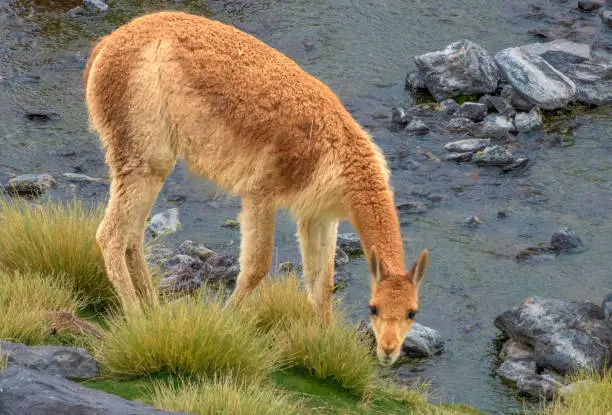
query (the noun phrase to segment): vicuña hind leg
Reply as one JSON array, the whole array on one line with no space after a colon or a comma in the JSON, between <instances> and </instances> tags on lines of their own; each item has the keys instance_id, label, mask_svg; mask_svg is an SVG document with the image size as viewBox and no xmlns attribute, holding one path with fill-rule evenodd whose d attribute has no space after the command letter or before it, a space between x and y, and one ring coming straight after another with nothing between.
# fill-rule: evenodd
<instances>
[{"instance_id":1,"label":"vicu\u00f1a hind leg","mask_svg":"<svg viewBox=\"0 0 612 415\"><path fill-rule=\"evenodd\" d=\"M240 271L234 291L228 300L228 305L239 306L242 302L256 287L269 272L272 258L274 239L274 209L259 198L242 198L242 211L239 218L241 234Z\"/></svg>"},{"instance_id":2,"label":"vicu\u00f1a hind leg","mask_svg":"<svg viewBox=\"0 0 612 415\"><path fill-rule=\"evenodd\" d=\"M332 308L332 298L334 263L334 257L336 242L338 221L322 218L298 219L298 236L301 248L304 273L309 292L309 297L315 311L320 317L324 324L331 324L333 319Z\"/></svg>"}]
</instances>

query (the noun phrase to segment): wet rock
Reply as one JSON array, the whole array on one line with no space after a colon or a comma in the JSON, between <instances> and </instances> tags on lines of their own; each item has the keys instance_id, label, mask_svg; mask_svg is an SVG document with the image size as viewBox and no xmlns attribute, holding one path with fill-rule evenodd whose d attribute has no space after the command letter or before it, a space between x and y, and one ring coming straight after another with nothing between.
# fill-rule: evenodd
<instances>
[{"instance_id":1,"label":"wet rock","mask_svg":"<svg viewBox=\"0 0 612 415\"><path fill-rule=\"evenodd\" d=\"M505 115L488 115L485 120L474 125L471 130L471 134L475 137L488 137L502 139L508 138L509 134L515 132L516 129L511 119Z\"/></svg>"},{"instance_id":2,"label":"wet rock","mask_svg":"<svg viewBox=\"0 0 612 415\"><path fill-rule=\"evenodd\" d=\"M60 118L59 114L55 111L51 110L37 109L36 110L32 109L33 110L26 110L24 114L25 118L30 120L45 121L56 120Z\"/></svg>"},{"instance_id":3,"label":"wet rock","mask_svg":"<svg viewBox=\"0 0 612 415\"><path fill-rule=\"evenodd\" d=\"M83 386L64 378L17 366L13 366L0 372L0 407L5 414L95 414L103 415L120 414L139 415L152 414L168 414L168 412L134 401L129 401L118 396Z\"/></svg>"},{"instance_id":4,"label":"wet rock","mask_svg":"<svg viewBox=\"0 0 612 415\"><path fill-rule=\"evenodd\" d=\"M482 165L505 165L513 162L514 158L511 152L510 152L503 147L499 145L495 145L484 148L484 150L474 154L472 162Z\"/></svg>"},{"instance_id":5,"label":"wet rock","mask_svg":"<svg viewBox=\"0 0 612 415\"><path fill-rule=\"evenodd\" d=\"M181 226L179 219L179 208L173 208L157 214L152 217L149 225L147 229L151 233L153 237L156 237L163 234L173 233L179 230Z\"/></svg>"},{"instance_id":6,"label":"wet rock","mask_svg":"<svg viewBox=\"0 0 612 415\"><path fill-rule=\"evenodd\" d=\"M543 117L541 112L538 107L534 107L530 112L526 113L517 113L514 120L514 123L518 131L524 132L541 129L543 125Z\"/></svg>"},{"instance_id":7,"label":"wet rock","mask_svg":"<svg viewBox=\"0 0 612 415\"><path fill-rule=\"evenodd\" d=\"M396 208L400 214L420 214L427 213L428 209L423 203L412 202L408 201L410 202L405 202L397 204Z\"/></svg>"},{"instance_id":8,"label":"wet rock","mask_svg":"<svg viewBox=\"0 0 612 415\"><path fill-rule=\"evenodd\" d=\"M104 182L104 179L98 178L93 178L89 176L83 174L73 173L63 173L62 176L68 180L74 182L95 182L97 183Z\"/></svg>"},{"instance_id":9,"label":"wet rock","mask_svg":"<svg viewBox=\"0 0 612 415\"><path fill-rule=\"evenodd\" d=\"M361 244L360 240L357 234L353 233L343 233L337 235L337 245L345 252L350 256L358 256L364 254Z\"/></svg>"},{"instance_id":10,"label":"wet rock","mask_svg":"<svg viewBox=\"0 0 612 415\"><path fill-rule=\"evenodd\" d=\"M427 88L424 78L418 70L414 71L411 71L407 74L405 82L405 90L409 90L414 92L418 92L420 90L426 90Z\"/></svg>"},{"instance_id":11,"label":"wet rock","mask_svg":"<svg viewBox=\"0 0 612 415\"><path fill-rule=\"evenodd\" d=\"M609 293L604 299L602 303L602 308L607 319L612 320L612 293Z\"/></svg>"},{"instance_id":12,"label":"wet rock","mask_svg":"<svg viewBox=\"0 0 612 415\"><path fill-rule=\"evenodd\" d=\"M515 170L519 169L526 166L529 160L527 157L519 157L514 160L514 162L509 165L504 166L501 170L505 173Z\"/></svg>"},{"instance_id":13,"label":"wet rock","mask_svg":"<svg viewBox=\"0 0 612 415\"><path fill-rule=\"evenodd\" d=\"M606 362L610 355L610 351L599 339L584 332L576 330L566 330L553 334L549 339L537 342L535 346L535 359L538 366L547 367L551 368L564 375L573 372L581 370L600 370L605 368Z\"/></svg>"},{"instance_id":14,"label":"wet rock","mask_svg":"<svg viewBox=\"0 0 612 415\"><path fill-rule=\"evenodd\" d=\"M24 174L10 179L6 187L7 192L14 195L25 196L35 196L44 194L48 189L56 187L56 181L50 174Z\"/></svg>"},{"instance_id":15,"label":"wet rock","mask_svg":"<svg viewBox=\"0 0 612 415\"><path fill-rule=\"evenodd\" d=\"M342 248L338 247L336 247L334 259L334 263L335 267L339 267L348 264L349 260L349 256L348 255Z\"/></svg>"},{"instance_id":16,"label":"wet rock","mask_svg":"<svg viewBox=\"0 0 612 415\"><path fill-rule=\"evenodd\" d=\"M473 128L475 123L471 120L467 118L453 118L446 124L446 129L451 132L463 133L467 133L471 132Z\"/></svg>"},{"instance_id":17,"label":"wet rock","mask_svg":"<svg viewBox=\"0 0 612 415\"><path fill-rule=\"evenodd\" d=\"M536 364L534 360L527 358L523 359L509 359L502 362L498 368L497 372L501 379L507 383L514 385L521 379L533 376L535 374Z\"/></svg>"},{"instance_id":18,"label":"wet rock","mask_svg":"<svg viewBox=\"0 0 612 415\"><path fill-rule=\"evenodd\" d=\"M464 40L453 43L443 50L429 53L415 57L415 62L421 74L430 93L438 101L462 95L489 93L496 89L500 77L498 69L490 55L480 46L468 40Z\"/></svg>"},{"instance_id":19,"label":"wet rock","mask_svg":"<svg viewBox=\"0 0 612 415\"><path fill-rule=\"evenodd\" d=\"M486 104L488 113L494 111L500 114L507 115L512 115L516 112L507 100L500 96L485 95L479 99L479 103Z\"/></svg>"},{"instance_id":20,"label":"wet rock","mask_svg":"<svg viewBox=\"0 0 612 415\"><path fill-rule=\"evenodd\" d=\"M491 144L491 139L466 139L464 140L460 140L448 143L444 145L444 150L451 152L456 152L460 153L469 152L476 152L484 149Z\"/></svg>"},{"instance_id":21,"label":"wet rock","mask_svg":"<svg viewBox=\"0 0 612 415\"><path fill-rule=\"evenodd\" d=\"M438 331L415 322L414 322L411 329L402 346L402 354L408 356L430 356L438 354L442 352L444 348L444 341L441 335Z\"/></svg>"},{"instance_id":22,"label":"wet rock","mask_svg":"<svg viewBox=\"0 0 612 415\"><path fill-rule=\"evenodd\" d=\"M592 11L597 10L604 6L604 1L600 0L582 0L578 1L578 9L582 10L583 11Z\"/></svg>"},{"instance_id":23,"label":"wet rock","mask_svg":"<svg viewBox=\"0 0 612 415\"><path fill-rule=\"evenodd\" d=\"M440 103L440 107L445 113L449 114L453 114L459 109L459 105L458 104L454 99L450 98L445 100L444 100Z\"/></svg>"},{"instance_id":24,"label":"wet rock","mask_svg":"<svg viewBox=\"0 0 612 415\"><path fill-rule=\"evenodd\" d=\"M206 261L216 255L215 252L209 249L203 245L197 244L190 240L186 240L178 247L178 251L183 254L193 257L196 257L203 261Z\"/></svg>"},{"instance_id":25,"label":"wet rock","mask_svg":"<svg viewBox=\"0 0 612 415\"><path fill-rule=\"evenodd\" d=\"M533 359L534 351L533 347L524 344L517 341L513 339L508 339L504 344L500 353L500 357L507 359L515 360ZM532 368L535 369L535 366Z\"/></svg>"},{"instance_id":26,"label":"wet rock","mask_svg":"<svg viewBox=\"0 0 612 415\"><path fill-rule=\"evenodd\" d=\"M571 65L565 74L575 83L577 88L576 99L580 102L591 105L612 105L612 64L588 61L580 64Z\"/></svg>"},{"instance_id":27,"label":"wet rock","mask_svg":"<svg viewBox=\"0 0 612 415\"><path fill-rule=\"evenodd\" d=\"M484 104L472 102L464 102L455 113L454 116L460 118L467 118L473 121L478 122L484 120L487 115L487 106Z\"/></svg>"},{"instance_id":28,"label":"wet rock","mask_svg":"<svg viewBox=\"0 0 612 415\"><path fill-rule=\"evenodd\" d=\"M504 211L498 211L496 216L497 216L498 219L503 219L507 217L508 217L508 213Z\"/></svg>"},{"instance_id":29,"label":"wet rock","mask_svg":"<svg viewBox=\"0 0 612 415\"><path fill-rule=\"evenodd\" d=\"M443 160L447 161L466 162L470 162L472 159L474 153L472 152L462 152L460 153L453 153L447 154L442 157Z\"/></svg>"},{"instance_id":30,"label":"wet rock","mask_svg":"<svg viewBox=\"0 0 612 415\"><path fill-rule=\"evenodd\" d=\"M415 117L408 125L406 128L406 131L413 134L418 135L424 135L428 133L429 132L429 128L422 119Z\"/></svg>"},{"instance_id":31,"label":"wet rock","mask_svg":"<svg viewBox=\"0 0 612 415\"><path fill-rule=\"evenodd\" d=\"M520 49L528 53L539 56L546 60L548 63L561 72L565 72L571 64L581 63L591 58L591 50L590 45L578 43L563 39L558 39L550 42L542 43L535 43L523 46Z\"/></svg>"},{"instance_id":32,"label":"wet rock","mask_svg":"<svg viewBox=\"0 0 612 415\"><path fill-rule=\"evenodd\" d=\"M563 385L550 375L542 375L535 374L521 378L517 381L516 386L520 394L540 399L551 400L554 396L556 390Z\"/></svg>"},{"instance_id":33,"label":"wet rock","mask_svg":"<svg viewBox=\"0 0 612 415\"><path fill-rule=\"evenodd\" d=\"M520 48L508 48L496 54L495 59L503 75L524 100L543 109L551 110L563 107L573 100L576 94L576 86L571 80L557 70L541 57L524 51Z\"/></svg>"},{"instance_id":34,"label":"wet rock","mask_svg":"<svg viewBox=\"0 0 612 415\"><path fill-rule=\"evenodd\" d=\"M482 221L476 216L471 216L464 220L464 225L469 228L476 228L482 224Z\"/></svg>"},{"instance_id":35,"label":"wet rock","mask_svg":"<svg viewBox=\"0 0 612 415\"><path fill-rule=\"evenodd\" d=\"M85 9L85 10L93 12L105 12L109 10L109 6L101 0L83 0L83 5Z\"/></svg>"},{"instance_id":36,"label":"wet rock","mask_svg":"<svg viewBox=\"0 0 612 415\"><path fill-rule=\"evenodd\" d=\"M401 107L394 107L392 110L392 118L391 120L393 124L400 127L404 127L408 125L412 121L413 117L412 113L405 108Z\"/></svg>"},{"instance_id":37,"label":"wet rock","mask_svg":"<svg viewBox=\"0 0 612 415\"><path fill-rule=\"evenodd\" d=\"M564 228L554 233L553 234L550 241L550 245L552 249L559 252L563 252L570 251L578 249L583 248L583 244L581 238L572 230L568 228Z\"/></svg>"},{"instance_id":38,"label":"wet rock","mask_svg":"<svg viewBox=\"0 0 612 415\"><path fill-rule=\"evenodd\" d=\"M97 377L99 374L97 364L91 355L86 349L82 348L63 346L29 346L19 343L6 342L2 341L0 344L0 351L2 358L6 358L9 366L16 365L43 372L52 375L56 375L68 378L79 379L87 379Z\"/></svg>"},{"instance_id":39,"label":"wet rock","mask_svg":"<svg viewBox=\"0 0 612 415\"><path fill-rule=\"evenodd\" d=\"M603 23L607 25L608 27L612 27L612 11L603 11L600 13L600 17Z\"/></svg>"},{"instance_id":40,"label":"wet rock","mask_svg":"<svg viewBox=\"0 0 612 415\"><path fill-rule=\"evenodd\" d=\"M348 271L343 268L345 267L339 267L334 269L334 290L336 290L345 286L353 279L352 275Z\"/></svg>"}]
</instances>

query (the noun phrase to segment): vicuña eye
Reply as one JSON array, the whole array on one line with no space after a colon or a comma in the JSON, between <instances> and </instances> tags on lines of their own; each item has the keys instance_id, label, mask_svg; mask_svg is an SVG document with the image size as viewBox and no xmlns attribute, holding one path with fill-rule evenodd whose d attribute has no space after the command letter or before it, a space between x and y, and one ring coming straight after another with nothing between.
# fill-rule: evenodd
<instances>
[{"instance_id":1,"label":"vicu\u00f1a eye","mask_svg":"<svg viewBox=\"0 0 612 415\"><path fill-rule=\"evenodd\" d=\"M378 310L377 306L373 305L371 305L369 306L372 317L378 315Z\"/></svg>"},{"instance_id":2,"label":"vicu\u00f1a eye","mask_svg":"<svg viewBox=\"0 0 612 415\"><path fill-rule=\"evenodd\" d=\"M410 311L409 311L407 315L407 319L412 320L416 317L416 314L417 312L413 310L412 310Z\"/></svg>"}]
</instances>

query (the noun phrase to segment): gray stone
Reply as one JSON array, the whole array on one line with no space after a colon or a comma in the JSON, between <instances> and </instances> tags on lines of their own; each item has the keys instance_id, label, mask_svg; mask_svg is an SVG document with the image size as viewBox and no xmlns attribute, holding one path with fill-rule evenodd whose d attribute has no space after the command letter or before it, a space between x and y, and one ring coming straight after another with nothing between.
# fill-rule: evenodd
<instances>
[{"instance_id":1,"label":"gray stone","mask_svg":"<svg viewBox=\"0 0 612 415\"><path fill-rule=\"evenodd\" d=\"M278 269L278 273L283 274L287 274L294 273L296 269L295 263L287 261L289 262L284 262L279 264Z\"/></svg>"},{"instance_id":2,"label":"gray stone","mask_svg":"<svg viewBox=\"0 0 612 415\"><path fill-rule=\"evenodd\" d=\"M413 118L413 116L406 108L400 107L394 107L392 110L392 123L402 127L407 126Z\"/></svg>"},{"instance_id":3,"label":"gray stone","mask_svg":"<svg viewBox=\"0 0 612 415\"><path fill-rule=\"evenodd\" d=\"M468 40L461 40L450 45L442 51L436 51L415 57L415 62L421 74L430 93L438 101L463 95L490 93L496 89L500 77L498 69L490 55L480 46Z\"/></svg>"},{"instance_id":4,"label":"gray stone","mask_svg":"<svg viewBox=\"0 0 612 415\"><path fill-rule=\"evenodd\" d=\"M487 107L485 104L472 102L464 102L460 107L455 113L454 116L460 118L467 118L473 121L478 122L484 120L487 115Z\"/></svg>"},{"instance_id":5,"label":"gray stone","mask_svg":"<svg viewBox=\"0 0 612 415\"><path fill-rule=\"evenodd\" d=\"M543 117L541 112L538 107L534 107L530 112L526 113L517 113L515 117L514 122L517 130L524 132L541 129L543 125Z\"/></svg>"},{"instance_id":6,"label":"gray stone","mask_svg":"<svg viewBox=\"0 0 612 415\"><path fill-rule=\"evenodd\" d=\"M476 228L482 224L482 221L476 216L470 216L464 220L464 225L470 228Z\"/></svg>"},{"instance_id":7,"label":"gray stone","mask_svg":"<svg viewBox=\"0 0 612 415\"><path fill-rule=\"evenodd\" d=\"M357 234L353 233L343 233L337 235L337 245L350 256L358 256L364 254L361 244L360 240Z\"/></svg>"},{"instance_id":8,"label":"gray stone","mask_svg":"<svg viewBox=\"0 0 612 415\"><path fill-rule=\"evenodd\" d=\"M429 128L425 122L422 119L415 117L408 125L406 128L406 131L417 135L423 135L428 133L429 132Z\"/></svg>"},{"instance_id":9,"label":"gray stone","mask_svg":"<svg viewBox=\"0 0 612 415\"><path fill-rule=\"evenodd\" d=\"M550 42L542 43L534 43L520 47L520 49L528 53L539 56L546 60L548 63L561 72L565 72L570 65L583 62L591 58L591 49L590 45L578 43L563 39L558 39Z\"/></svg>"},{"instance_id":10,"label":"gray stone","mask_svg":"<svg viewBox=\"0 0 612 415\"><path fill-rule=\"evenodd\" d=\"M440 103L440 107L445 113L449 114L453 114L459 109L459 105L458 104L454 99L450 98L445 100L444 100Z\"/></svg>"},{"instance_id":11,"label":"gray stone","mask_svg":"<svg viewBox=\"0 0 612 415\"><path fill-rule=\"evenodd\" d=\"M512 163L514 159L514 157L511 152L510 152L503 147L499 145L494 145L487 147L481 151L474 154L472 162L482 165L504 165Z\"/></svg>"},{"instance_id":12,"label":"gray stone","mask_svg":"<svg viewBox=\"0 0 612 415\"><path fill-rule=\"evenodd\" d=\"M600 17L603 23L607 25L608 27L612 27L612 11L609 11L605 10L607 11L603 11L600 13Z\"/></svg>"},{"instance_id":13,"label":"gray stone","mask_svg":"<svg viewBox=\"0 0 612 415\"><path fill-rule=\"evenodd\" d=\"M501 363L497 370L497 373L504 382L514 385L521 379L535 375L536 365L535 361L531 359L507 359Z\"/></svg>"},{"instance_id":14,"label":"gray stone","mask_svg":"<svg viewBox=\"0 0 612 415\"><path fill-rule=\"evenodd\" d=\"M540 399L551 400L558 388L563 385L553 377L554 376L533 374L533 375L524 377L518 380L516 384L517 389L521 394Z\"/></svg>"},{"instance_id":15,"label":"gray stone","mask_svg":"<svg viewBox=\"0 0 612 415\"><path fill-rule=\"evenodd\" d=\"M519 342L513 339L508 339L504 344L500 353L500 356L505 359L519 360L528 359L533 359L533 354L534 352L533 347Z\"/></svg>"},{"instance_id":16,"label":"gray stone","mask_svg":"<svg viewBox=\"0 0 612 415\"><path fill-rule=\"evenodd\" d=\"M602 303L602 308L604 312L605 318L612 320L612 293L609 293L604 299Z\"/></svg>"},{"instance_id":17,"label":"gray stone","mask_svg":"<svg viewBox=\"0 0 612 415\"><path fill-rule=\"evenodd\" d=\"M485 95L479 99L479 103L485 104L489 113L494 111L500 114L507 115L513 115L515 111L514 109L506 99L500 96Z\"/></svg>"},{"instance_id":18,"label":"gray stone","mask_svg":"<svg viewBox=\"0 0 612 415\"><path fill-rule=\"evenodd\" d=\"M430 356L441 353L444 348L444 342L440 333L436 330L414 322L411 329L402 346L402 354L409 356Z\"/></svg>"},{"instance_id":19,"label":"gray stone","mask_svg":"<svg viewBox=\"0 0 612 415\"><path fill-rule=\"evenodd\" d=\"M83 174L73 173L63 173L62 176L68 180L74 182L104 182L104 179L98 178L93 178L89 176Z\"/></svg>"},{"instance_id":20,"label":"gray stone","mask_svg":"<svg viewBox=\"0 0 612 415\"><path fill-rule=\"evenodd\" d=\"M488 115L485 120L474 125L471 129L471 134L475 137L488 137L500 139L508 138L509 134L516 130L512 121L507 115Z\"/></svg>"},{"instance_id":21,"label":"gray stone","mask_svg":"<svg viewBox=\"0 0 612 415\"><path fill-rule=\"evenodd\" d=\"M192 257L196 257L203 261L205 261L211 258L215 255L215 252L202 245L197 244L190 240L186 240L178 247L178 251L184 254Z\"/></svg>"},{"instance_id":22,"label":"gray stone","mask_svg":"<svg viewBox=\"0 0 612 415\"><path fill-rule=\"evenodd\" d=\"M446 124L446 129L451 132L464 133L470 133L475 123L471 120L467 118L453 118Z\"/></svg>"},{"instance_id":23,"label":"gray stone","mask_svg":"<svg viewBox=\"0 0 612 415\"><path fill-rule=\"evenodd\" d=\"M442 156L442 159L446 161L467 162L471 161L474 153L472 152L463 152L459 153L454 153L446 154Z\"/></svg>"},{"instance_id":24,"label":"gray stone","mask_svg":"<svg viewBox=\"0 0 612 415\"><path fill-rule=\"evenodd\" d=\"M199 272L200 279L203 281L234 283L236 280L240 270L239 260L231 254L217 254L207 261Z\"/></svg>"},{"instance_id":25,"label":"gray stone","mask_svg":"<svg viewBox=\"0 0 612 415\"><path fill-rule=\"evenodd\" d=\"M56 375L68 378L79 379L87 379L97 377L99 374L97 364L91 355L86 349L82 348L63 346L27 346L20 343L4 342L0 342L0 352L3 358L7 358L9 367L16 365L43 372L52 375Z\"/></svg>"},{"instance_id":26,"label":"gray stone","mask_svg":"<svg viewBox=\"0 0 612 415\"><path fill-rule=\"evenodd\" d=\"M427 88L424 77L421 75L420 71L416 70L417 71L412 71L408 72L406 77L405 84L405 90L409 90L415 92L422 90L426 90Z\"/></svg>"},{"instance_id":27,"label":"gray stone","mask_svg":"<svg viewBox=\"0 0 612 415\"><path fill-rule=\"evenodd\" d=\"M527 157L519 157L514 160L514 162L510 164L503 167L502 170L504 172L509 172L523 167L526 166L529 160Z\"/></svg>"},{"instance_id":28,"label":"gray stone","mask_svg":"<svg viewBox=\"0 0 612 415\"><path fill-rule=\"evenodd\" d=\"M466 152L476 152L480 150L484 149L491 144L491 139L466 139L447 143L443 146L445 150L451 152L457 152L461 153Z\"/></svg>"},{"instance_id":29,"label":"gray stone","mask_svg":"<svg viewBox=\"0 0 612 415\"><path fill-rule=\"evenodd\" d=\"M100 12L105 12L109 10L109 6L101 0L83 0L83 3L84 7L87 11Z\"/></svg>"},{"instance_id":30,"label":"gray stone","mask_svg":"<svg viewBox=\"0 0 612 415\"><path fill-rule=\"evenodd\" d=\"M157 214L152 217L148 229L154 238L160 235L165 234L173 233L179 230L181 226L179 219L179 208L173 208Z\"/></svg>"},{"instance_id":31,"label":"gray stone","mask_svg":"<svg viewBox=\"0 0 612 415\"><path fill-rule=\"evenodd\" d=\"M588 61L580 64L571 65L565 74L575 83L577 88L576 99L581 102L586 104L603 105L612 105L612 64L605 62Z\"/></svg>"},{"instance_id":32,"label":"gray stone","mask_svg":"<svg viewBox=\"0 0 612 415\"><path fill-rule=\"evenodd\" d=\"M581 370L600 370L605 368L606 362L610 355L608 348L602 344L600 340L584 332L576 330L566 330L553 334L548 340L537 342L535 346L535 358L537 365L551 368L564 375Z\"/></svg>"},{"instance_id":33,"label":"gray stone","mask_svg":"<svg viewBox=\"0 0 612 415\"><path fill-rule=\"evenodd\" d=\"M89 388L61 377L51 375L21 367L15 366L0 371L0 412L8 415L15 414L41 415L54 414L95 415L128 415L167 414L170 413L136 401L130 401L102 391Z\"/></svg>"},{"instance_id":34,"label":"gray stone","mask_svg":"<svg viewBox=\"0 0 612 415\"><path fill-rule=\"evenodd\" d=\"M349 260L349 256L347 254L342 248L336 246L334 260L335 267L339 267L348 264Z\"/></svg>"},{"instance_id":35,"label":"gray stone","mask_svg":"<svg viewBox=\"0 0 612 415\"><path fill-rule=\"evenodd\" d=\"M592 11L597 10L605 5L603 0L580 0L578 3L578 9L585 11Z\"/></svg>"},{"instance_id":36,"label":"gray stone","mask_svg":"<svg viewBox=\"0 0 612 415\"><path fill-rule=\"evenodd\" d=\"M563 252L564 251L570 251L578 249L583 248L583 244L581 238L571 229L566 227L557 231L553 234L551 238L550 243L551 248L557 251Z\"/></svg>"},{"instance_id":37,"label":"gray stone","mask_svg":"<svg viewBox=\"0 0 612 415\"><path fill-rule=\"evenodd\" d=\"M427 207L422 203L414 202L410 201L407 201L396 204L396 208L400 214L422 214L428 211Z\"/></svg>"},{"instance_id":38,"label":"gray stone","mask_svg":"<svg viewBox=\"0 0 612 415\"><path fill-rule=\"evenodd\" d=\"M576 97L576 87L573 81L557 70L541 57L524 51L520 48L508 48L496 54L495 59L504 77L513 87L516 92L526 101L543 109L551 110L564 107Z\"/></svg>"},{"instance_id":39,"label":"gray stone","mask_svg":"<svg viewBox=\"0 0 612 415\"><path fill-rule=\"evenodd\" d=\"M339 267L334 269L334 290L341 288L347 285L353 279L352 275L348 271L343 268L345 267Z\"/></svg>"},{"instance_id":40,"label":"gray stone","mask_svg":"<svg viewBox=\"0 0 612 415\"><path fill-rule=\"evenodd\" d=\"M24 174L10 179L6 187L6 191L11 194L26 196L35 196L43 194L49 189L57 186L56 181L50 174Z\"/></svg>"}]
</instances>

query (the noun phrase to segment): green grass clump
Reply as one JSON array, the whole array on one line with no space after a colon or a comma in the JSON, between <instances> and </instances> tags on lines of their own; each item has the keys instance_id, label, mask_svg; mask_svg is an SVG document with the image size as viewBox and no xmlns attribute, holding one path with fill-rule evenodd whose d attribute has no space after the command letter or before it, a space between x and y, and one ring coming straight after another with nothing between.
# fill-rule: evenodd
<instances>
[{"instance_id":1,"label":"green grass clump","mask_svg":"<svg viewBox=\"0 0 612 415\"><path fill-rule=\"evenodd\" d=\"M31 206L25 200L9 201L0 200L0 268L28 272L35 272L51 276L62 275L73 283L74 288L87 304L102 308L115 303L116 297L112 286L105 273L102 255L95 238L95 234L103 214L102 207L87 209L78 201L65 204L56 204L49 202L40 206Z\"/></svg>"},{"instance_id":2,"label":"green grass clump","mask_svg":"<svg viewBox=\"0 0 612 415\"><path fill-rule=\"evenodd\" d=\"M608 369L602 373L590 372L582 372L569 376L567 383L578 382L572 391L562 396L558 396L549 404L541 408L539 415L572 415L595 414L612 414L612 370Z\"/></svg>"},{"instance_id":3,"label":"green grass clump","mask_svg":"<svg viewBox=\"0 0 612 415\"><path fill-rule=\"evenodd\" d=\"M98 359L105 367L109 375L117 377L143 376L164 373L191 376L232 376L237 379L258 379L266 376L278 367L278 353L270 347L270 336L255 327L254 319L245 313L222 309L219 296L204 301L204 295L196 298L186 297L170 303L155 305L144 305L125 314L110 317L103 341L96 352Z\"/></svg>"},{"instance_id":4,"label":"green grass clump","mask_svg":"<svg viewBox=\"0 0 612 415\"><path fill-rule=\"evenodd\" d=\"M290 396L287 392L257 383L235 383L229 378L210 381L200 380L196 382L182 382L177 386L170 383L155 383L152 401L155 406L169 411L191 413L197 415L233 414L238 415L286 415L302 413L300 401Z\"/></svg>"},{"instance_id":5,"label":"green grass clump","mask_svg":"<svg viewBox=\"0 0 612 415\"><path fill-rule=\"evenodd\" d=\"M19 342L29 345L37 345L56 341L47 322L47 313L54 311L65 311L73 313L81 303L75 295L70 282L61 276L50 278L35 273L9 272L0 270L0 339L5 340Z\"/></svg>"}]
</instances>

